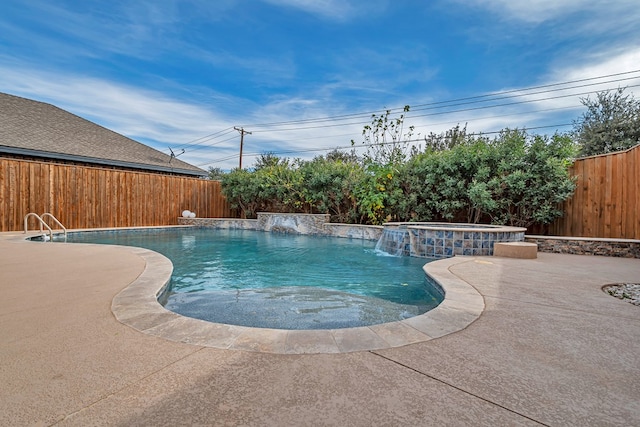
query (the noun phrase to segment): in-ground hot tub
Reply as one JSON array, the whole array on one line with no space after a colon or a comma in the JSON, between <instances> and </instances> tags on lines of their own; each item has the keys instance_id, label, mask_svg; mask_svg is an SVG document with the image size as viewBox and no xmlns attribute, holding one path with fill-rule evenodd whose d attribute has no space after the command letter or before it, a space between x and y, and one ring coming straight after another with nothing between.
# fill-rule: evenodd
<instances>
[{"instance_id":1,"label":"in-ground hot tub","mask_svg":"<svg viewBox=\"0 0 640 427\"><path fill-rule=\"evenodd\" d=\"M411 222L407 223L386 223L381 237L375 249L399 256L411 256L425 258L445 258L457 255L493 255L493 247L496 242L511 242L524 241L526 228L483 224Z\"/></svg>"}]
</instances>

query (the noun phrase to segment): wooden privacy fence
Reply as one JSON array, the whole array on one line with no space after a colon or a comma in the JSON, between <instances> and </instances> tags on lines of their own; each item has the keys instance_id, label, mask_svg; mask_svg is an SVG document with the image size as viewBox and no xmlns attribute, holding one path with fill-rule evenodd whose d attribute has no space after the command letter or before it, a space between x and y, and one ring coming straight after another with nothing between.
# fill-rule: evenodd
<instances>
[{"instance_id":1,"label":"wooden privacy fence","mask_svg":"<svg viewBox=\"0 0 640 427\"><path fill-rule=\"evenodd\" d=\"M626 151L579 159L573 165L571 174L577 176L577 185L573 197L564 203L564 217L558 220L549 227L548 234L562 236L640 239L640 144Z\"/></svg>"},{"instance_id":2,"label":"wooden privacy fence","mask_svg":"<svg viewBox=\"0 0 640 427\"><path fill-rule=\"evenodd\" d=\"M172 225L177 223L177 218L185 208L194 212L200 217L218 218L235 216L222 194L220 182L194 178L82 166L0 158L0 231L22 231L24 216L30 212L42 213L50 212L68 228L87 228ZM577 186L573 197L564 203L564 216L549 226L545 234L563 236L640 239L640 145L626 151L576 160L570 174L577 176ZM36 223L31 222L30 229L36 228Z\"/></svg>"},{"instance_id":3,"label":"wooden privacy fence","mask_svg":"<svg viewBox=\"0 0 640 427\"><path fill-rule=\"evenodd\" d=\"M0 158L0 231L22 231L25 214L32 212L39 214L49 212L59 219L64 226L70 229L87 228L175 225L183 210L189 210L201 217L228 217L233 215L221 191L220 182L196 178L84 166ZM35 220L30 220L29 230L37 228Z\"/></svg>"}]
</instances>

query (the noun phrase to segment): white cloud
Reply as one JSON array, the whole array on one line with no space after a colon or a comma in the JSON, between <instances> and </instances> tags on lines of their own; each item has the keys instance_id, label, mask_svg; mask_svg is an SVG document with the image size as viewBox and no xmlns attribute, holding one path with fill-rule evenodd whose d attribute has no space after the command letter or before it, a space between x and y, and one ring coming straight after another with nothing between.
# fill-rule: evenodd
<instances>
[{"instance_id":1,"label":"white cloud","mask_svg":"<svg viewBox=\"0 0 640 427\"><path fill-rule=\"evenodd\" d=\"M539 102L535 102L539 110L566 108L574 107L575 114L574 118L578 119L584 108L580 100L581 98L594 97L596 92L616 89L620 87L627 87L627 93L636 94L640 93L640 46L634 49L621 52L614 52L610 51L602 52L586 57L582 63L562 64L555 67L547 74L543 84L549 84L566 81L575 81L572 88L561 86L554 88L554 92L548 94L526 95L523 99L530 100L543 99Z\"/></svg>"},{"instance_id":2,"label":"white cloud","mask_svg":"<svg viewBox=\"0 0 640 427\"><path fill-rule=\"evenodd\" d=\"M587 8L595 2L584 0L538 0L534 1L528 0L472 0L471 2L477 5L499 13L504 14L516 19L528 22L538 23Z\"/></svg>"},{"instance_id":3,"label":"white cloud","mask_svg":"<svg viewBox=\"0 0 640 427\"><path fill-rule=\"evenodd\" d=\"M239 134L231 128L236 125L259 123L270 123L330 116L340 114L312 98L296 98L280 97L257 107L250 101L212 93L206 104L190 99L184 99L164 93L107 80L79 75L41 71L0 56L0 91L11 94L50 103L126 136L168 153L168 147L187 150L180 159L199 166L214 166L229 169L238 165ZM362 125L324 129L320 136L316 129L305 129L306 125L299 125L288 131L274 131L274 127L259 127L246 129L255 132L245 138L245 152L248 158L244 164L248 166L253 163L249 153L294 151L320 147L334 148L339 145L344 145L360 132ZM323 152L311 152L301 157L313 157ZM288 157L299 157L294 152Z\"/></svg>"},{"instance_id":4,"label":"white cloud","mask_svg":"<svg viewBox=\"0 0 640 427\"><path fill-rule=\"evenodd\" d=\"M411 124L417 125L417 132L428 133L432 131L437 133L442 132L458 124L462 126L467 122L469 132L491 132L498 131L506 127L517 128L569 124L578 119L584 111L580 98L593 97L595 92L623 87L628 87L627 92L640 99L640 47L617 51L602 51L585 57L581 63L558 64L536 82L531 82L531 86L542 86L574 81L575 83L532 89L506 87L502 89L510 98L484 103L476 103L449 109L449 111L467 109L467 111L430 115L411 119ZM446 109L436 109L423 112L413 110L408 117L424 114L437 113ZM532 130L539 134L553 133L555 128ZM559 130L570 130L569 126ZM600 76L612 76L595 79Z\"/></svg>"},{"instance_id":5,"label":"white cloud","mask_svg":"<svg viewBox=\"0 0 640 427\"><path fill-rule=\"evenodd\" d=\"M228 18L232 9L238 4L237 0L218 0L211 2L196 0L185 2L174 0L122 2L98 4L87 2L69 5L64 2L52 2L44 0L24 0L25 5L20 9L19 18L24 27L14 26L0 21L0 28L6 31L4 35L16 40L26 40L31 48L37 47L47 54L55 52L59 57L68 56L78 57L101 58L112 54L133 56L139 59L149 59L158 57L170 50L186 51L190 47L184 46L179 35L185 31L189 31L193 22L214 22ZM29 14L28 10L33 10L38 12Z\"/></svg>"},{"instance_id":6,"label":"white cloud","mask_svg":"<svg viewBox=\"0 0 640 427\"><path fill-rule=\"evenodd\" d=\"M303 150L348 146L351 139L359 140L363 126L371 121L367 114L341 121L327 122L298 122L303 120L331 117L380 108L378 103L356 107L338 103L331 93L321 88L304 96L280 96L258 105L248 100L209 92L207 103L184 96L185 91L199 92L196 88L180 88L182 95L171 95L167 92L141 88L102 79L64 73L46 72L0 57L0 91L52 103L122 134L167 152L167 147L187 149L180 159L202 167L213 166L229 169L238 165L239 134L231 128L241 124L254 133L245 137L245 166L250 166L255 159L252 153L276 152L288 157L312 158L325 152ZM583 109L579 99L585 92L611 88L640 85L640 72L631 74L635 79L622 82L607 82L617 77L576 84L601 83L590 87L569 89L565 86L551 87L555 92L533 94L523 88L502 88L521 97L497 101L491 104L512 104L489 108L474 104L448 109L464 111L428 115L439 110L410 111L406 125L416 125L416 133L442 132L456 125L468 123L468 132L493 132L507 127L514 128L531 127L568 123L578 118ZM640 69L640 47L630 51L594 53L579 64L558 64L543 77L530 85L545 85ZM400 107L405 103L398 99L389 99L388 108ZM287 122L291 125L254 126L254 124ZM184 145L209 134L216 134L190 145ZM554 128L532 131L538 133L554 133ZM640 88L630 88L630 92L638 94ZM513 102L539 100L518 105ZM421 102L430 102L425 95ZM444 101L443 96L432 101Z\"/></svg>"},{"instance_id":7,"label":"white cloud","mask_svg":"<svg viewBox=\"0 0 640 427\"><path fill-rule=\"evenodd\" d=\"M592 34L604 34L636 31L637 23L640 18L640 9L636 0L534 0L453 0L466 6L470 4L489 10L508 19L533 24L539 24L549 21L561 22L558 30L565 34L585 33Z\"/></svg>"},{"instance_id":8,"label":"white cloud","mask_svg":"<svg viewBox=\"0 0 640 427\"><path fill-rule=\"evenodd\" d=\"M577 64L565 65L554 70L550 74L551 79L559 79L572 80L586 78L594 76L606 75L631 71L640 69L640 45L633 48L596 52L586 57L582 64ZM622 86L626 85L623 82Z\"/></svg>"},{"instance_id":9,"label":"white cloud","mask_svg":"<svg viewBox=\"0 0 640 427\"><path fill-rule=\"evenodd\" d=\"M167 146L175 146L230 126L231 119L221 112L208 107L171 98L165 94L96 78L82 76L36 71L32 68L21 68L3 65L0 69L0 91L50 103L138 141L151 141L156 148L165 150Z\"/></svg>"},{"instance_id":10,"label":"white cloud","mask_svg":"<svg viewBox=\"0 0 640 427\"><path fill-rule=\"evenodd\" d=\"M356 12L356 8L351 1L343 0L262 0L265 2L276 6L293 8L301 10L308 13L321 16L325 18L336 20L344 20L354 16Z\"/></svg>"}]
</instances>

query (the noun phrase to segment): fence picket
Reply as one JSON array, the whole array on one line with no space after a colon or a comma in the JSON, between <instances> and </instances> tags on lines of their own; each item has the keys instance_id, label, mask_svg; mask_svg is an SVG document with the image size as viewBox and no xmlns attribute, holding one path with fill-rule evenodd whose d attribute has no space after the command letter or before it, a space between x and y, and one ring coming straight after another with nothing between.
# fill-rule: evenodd
<instances>
[{"instance_id":1,"label":"fence picket","mask_svg":"<svg viewBox=\"0 0 640 427\"><path fill-rule=\"evenodd\" d=\"M7 158L0 158L0 231L20 231L23 227L23 217L30 212L42 213L51 212L68 228L82 228L175 225L183 209L193 210L201 217L231 217L232 213L226 200L222 195L220 182L197 178L112 169ZM30 224L31 230L37 225Z\"/></svg>"},{"instance_id":2,"label":"fence picket","mask_svg":"<svg viewBox=\"0 0 640 427\"><path fill-rule=\"evenodd\" d=\"M550 234L579 237L624 238L629 239L640 239L640 160L640 144L626 151L591 157L576 160L569 173L577 176L576 190L572 197L563 204L565 215L549 227Z\"/></svg>"}]
</instances>

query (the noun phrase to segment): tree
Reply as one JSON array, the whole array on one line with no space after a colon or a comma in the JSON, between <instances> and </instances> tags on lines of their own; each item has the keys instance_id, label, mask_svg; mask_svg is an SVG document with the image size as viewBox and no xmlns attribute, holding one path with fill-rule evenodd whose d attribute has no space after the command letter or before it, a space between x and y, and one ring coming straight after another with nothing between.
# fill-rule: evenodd
<instances>
[{"instance_id":1,"label":"tree","mask_svg":"<svg viewBox=\"0 0 640 427\"><path fill-rule=\"evenodd\" d=\"M357 155L354 150L347 152L335 149L326 154L325 157L327 161L335 162L352 163L358 163L361 161Z\"/></svg>"},{"instance_id":2,"label":"tree","mask_svg":"<svg viewBox=\"0 0 640 427\"><path fill-rule=\"evenodd\" d=\"M565 135L557 134L550 137L535 135L531 137L524 131L506 129L493 142L499 152L496 158L500 159L493 177L488 182L488 187L495 202L495 208L491 214L493 223L524 227L528 227L535 224L549 224L562 215L560 204L572 195L575 188L575 181L567 172L575 152L575 145L571 138Z\"/></svg>"},{"instance_id":3,"label":"tree","mask_svg":"<svg viewBox=\"0 0 640 427\"><path fill-rule=\"evenodd\" d=\"M362 133L363 139L363 145L367 146L367 153L364 158L368 162L386 166L401 163L405 161L413 132L415 127L410 125L406 133L404 127L405 113L409 112L411 106L407 105L403 108L403 113L399 116L395 118L391 117L392 110L387 110L381 115L373 114L371 124L364 126ZM350 140L353 147L356 144L354 140Z\"/></svg>"},{"instance_id":4,"label":"tree","mask_svg":"<svg viewBox=\"0 0 640 427\"><path fill-rule=\"evenodd\" d=\"M229 202L232 209L240 209L244 218L256 218L257 212L262 210L265 205L266 201L261 193L261 184L260 177L257 173L242 169L236 168L222 177L222 192Z\"/></svg>"},{"instance_id":5,"label":"tree","mask_svg":"<svg viewBox=\"0 0 640 427\"><path fill-rule=\"evenodd\" d=\"M426 148L439 151L451 149L457 145L464 143L467 137L466 124L462 129L459 124L443 133L437 134L432 132L424 138L426 144Z\"/></svg>"},{"instance_id":6,"label":"tree","mask_svg":"<svg viewBox=\"0 0 640 427\"><path fill-rule=\"evenodd\" d=\"M574 140L565 135L543 136L529 135L523 130L506 129L493 139L483 136L472 137L456 126L452 131L433 138L433 143L423 152L414 154L405 163L389 151L380 158L385 161L377 164L370 156L361 161L356 156L335 151L310 161L281 159L271 155L263 155L253 170L235 169L222 177L223 192L232 207L241 209L245 217L253 219L258 211L316 213L330 213L332 221L365 224L380 224L391 221L420 221L489 222L527 227L534 224L548 224L563 213L558 206L572 194L576 183L567 171L576 152Z\"/></svg>"},{"instance_id":7,"label":"tree","mask_svg":"<svg viewBox=\"0 0 640 427\"><path fill-rule=\"evenodd\" d=\"M624 150L640 143L640 100L634 99L633 95L624 95L624 88L620 88L615 91L605 91L597 93L596 99L585 98L581 99L582 104L587 107L587 111L583 114L579 120L575 121L573 135L575 139L581 146L580 156L588 156Z\"/></svg>"},{"instance_id":8,"label":"tree","mask_svg":"<svg viewBox=\"0 0 640 427\"><path fill-rule=\"evenodd\" d=\"M361 222L359 201L355 194L358 187L364 178L364 172L357 157L335 151L323 156L319 156L310 161L302 162L299 169L303 178L305 199L318 213L330 213L332 222L360 223Z\"/></svg>"},{"instance_id":9,"label":"tree","mask_svg":"<svg viewBox=\"0 0 640 427\"><path fill-rule=\"evenodd\" d=\"M270 151L266 153L262 153L256 160L254 164L254 170L256 171L267 168L277 166L286 161L285 159L282 159Z\"/></svg>"},{"instance_id":10,"label":"tree","mask_svg":"<svg viewBox=\"0 0 640 427\"><path fill-rule=\"evenodd\" d=\"M217 167L214 167L216 168L210 166L208 169L208 174L207 179L220 181L224 175L225 173L221 168Z\"/></svg>"},{"instance_id":11,"label":"tree","mask_svg":"<svg viewBox=\"0 0 640 427\"><path fill-rule=\"evenodd\" d=\"M572 139L563 135L555 135L550 138L536 135L530 136L523 130L504 129L496 138L470 137L449 149L429 149L409 160L399 178L404 195L399 205L406 204L399 213L407 220L423 221L488 222L526 227L536 224L548 224L563 214L558 205L572 194L575 184L568 172L575 150Z\"/></svg>"}]
</instances>

